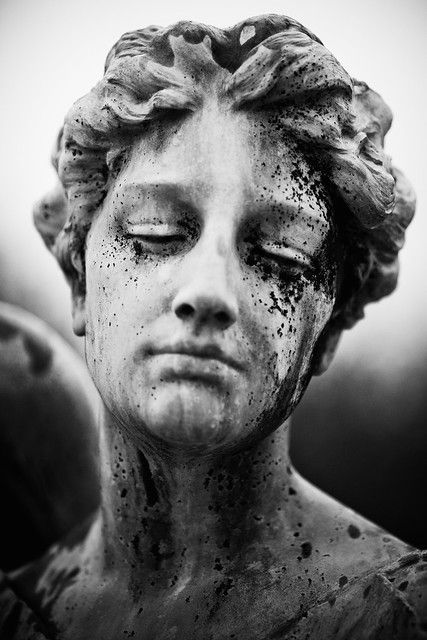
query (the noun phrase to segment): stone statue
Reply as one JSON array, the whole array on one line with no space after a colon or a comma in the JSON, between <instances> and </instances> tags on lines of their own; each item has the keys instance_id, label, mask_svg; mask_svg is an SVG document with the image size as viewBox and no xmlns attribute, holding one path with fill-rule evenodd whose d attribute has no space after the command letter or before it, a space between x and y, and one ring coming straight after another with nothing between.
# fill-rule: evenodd
<instances>
[{"instance_id":1,"label":"stone statue","mask_svg":"<svg viewBox=\"0 0 427 640\"><path fill-rule=\"evenodd\" d=\"M362 317L364 305L392 292L398 272L397 255L414 210L414 192L383 150L384 137L391 124L391 113L380 97L364 83L353 80L314 34L290 18L270 14L247 20L225 31L186 21L167 28L151 27L125 34L108 54L104 78L68 112L54 157L61 185L36 209L36 223L72 287L74 331L85 338L87 364L105 405L101 431L102 507L39 560L9 575L3 626L11 638L205 640L424 638L427 627L426 599L427 557L316 489L294 471L288 457L288 419L312 377L328 367L341 333Z\"/></svg>"}]
</instances>

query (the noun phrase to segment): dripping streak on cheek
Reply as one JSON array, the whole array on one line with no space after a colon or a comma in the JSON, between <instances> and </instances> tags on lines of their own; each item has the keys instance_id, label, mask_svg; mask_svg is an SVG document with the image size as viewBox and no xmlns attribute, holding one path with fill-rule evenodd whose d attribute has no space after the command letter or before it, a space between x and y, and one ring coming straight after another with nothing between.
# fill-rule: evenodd
<instances>
[{"instance_id":1,"label":"dripping streak on cheek","mask_svg":"<svg viewBox=\"0 0 427 640\"><path fill-rule=\"evenodd\" d=\"M334 298L336 294L336 290L338 271L338 254L339 248L335 237L331 233L331 236L325 244L316 254L314 260L315 268L312 281L315 288L319 293L325 293L330 299Z\"/></svg>"}]
</instances>

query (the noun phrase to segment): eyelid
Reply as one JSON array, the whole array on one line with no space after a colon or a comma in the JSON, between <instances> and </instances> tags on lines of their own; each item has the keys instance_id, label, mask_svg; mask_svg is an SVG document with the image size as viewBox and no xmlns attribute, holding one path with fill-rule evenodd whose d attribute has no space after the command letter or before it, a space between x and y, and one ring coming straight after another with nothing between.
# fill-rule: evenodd
<instances>
[{"instance_id":1,"label":"eyelid","mask_svg":"<svg viewBox=\"0 0 427 640\"><path fill-rule=\"evenodd\" d=\"M308 256L302 252L295 249L271 242L265 242L260 244L263 251L279 258L282 258L308 267L311 265L310 260Z\"/></svg>"},{"instance_id":2,"label":"eyelid","mask_svg":"<svg viewBox=\"0 0 427 640\"><path fill-rule=\"evenodd\" d=\"M127 231L130 235L141 236L174 236L181 235L182 231L175 225L167 223L140 222L136 223L127 221Z\"/></svg>"}]
</instances>

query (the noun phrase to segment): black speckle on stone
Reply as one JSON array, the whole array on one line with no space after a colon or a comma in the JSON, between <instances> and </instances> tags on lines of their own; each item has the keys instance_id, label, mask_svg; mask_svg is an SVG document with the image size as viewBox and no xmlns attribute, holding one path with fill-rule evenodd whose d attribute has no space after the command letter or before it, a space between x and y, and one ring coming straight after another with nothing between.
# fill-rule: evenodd
<instances>
[{"instance_id":1,"label":"black speckle on stone","mask_svg":"<svg viewBox=\"0 0 427 640\"><path fill-rule=\"evenodd\" d=\"M227 578L221 582L215 590L216 595L219 596L227 596L227 595L229 591L233 586L233 579L231 578Z\"/></svg>"},{"instance_id":2,"label":"black speckle on stone","mask_svg":"<svg viewBox=\"0 0 427 640\"><path fill-rule=\"evenodd\" d=\"M311 557L310 556L312 552L312 546L310 542L305 542L301 544L302 557L305 558Z\"/></svg>"},{"instance_id":3,"label":"black speckle on stone","mask_svg":"<svg viewBox=\"0 0 427 640\"><path fill-rule=\"evenodd\" d=\"M134 535L131 541L132 546L136 554L137 552L138 554L139 546L139 535L137 534L135 535Z\"/></svg>"},{"instance_id":4,"label":"black speckle on stone","mask_svg":"<svg viewBox=\"0 0 427 640\"><path fill-rule=\"evenodd\" d=\"M408 581L406 580L404 581L398 585L398 589L401 591L405 591L408 585Z\"/></svg>"},{"instance_id":5,"label":"black speckle on stone","mask_svg":"<svg viewBox=\"0 0 427 640\"><path fill-rule=\"evenodd\" d=\"M138 451L138 457L140 465L142 478L145 487L146 495L147 506L152 507L159 502L159 497L148 462L142 452Z\"/></svg>"},{"instance_id":6,"label":"black speckle on stone","mask_svg":"<svg viewBox=\"0 0 427 640\"><path fill-rule=\"evenodd\" d=\"M222 571L223 567L223 565L221 563L220 558L215 558L215 560L214 569L218 571Z\"/></svg>"},{"instance_id":7,"label":"black speckle on stone","mask_svg":"<svg viewBox=\"0 0 427 640\"><path fill-rule=\"evenodd\" d=\"M136 240L134 241L133 242L133 247L136 257L139 258L142 256L143 252L143 248L141 243Z\"/></svg>"},{"instance_id":8,"label":"black speckle on stone","mask_svg":"<svg viewBox=\"0 0 427 640\"><path fill-rule=\"evenodd\" d=\"M361 533L358 527L352 524L350 524L347 529L348 533L351 538L356 539L360 537Z\"/></svg>"},{"instance_id":9,"label":"black speckle on stone","mask_svg":"<svg viewBox=\"0 0 427 640\"><path fill-rule=\"evenodd\" d=\"M174 555L174 551L168 552L164 550L164 546L161 542L159 543L155 543L151 546L150 550L155 560L155 570L159 570L163 561L170 558Z\"/></svg>"},{"instance_id":10,"label":"black speckle on stone","mask_svg":"<svg viewBox=\"0 0 427 640\"><path fill-rule=\"evenodd\" d=\"M339 578L339 587L341 588L345 586L348 582L348 578L344 575Z\"/></svg>"}]
</instances>

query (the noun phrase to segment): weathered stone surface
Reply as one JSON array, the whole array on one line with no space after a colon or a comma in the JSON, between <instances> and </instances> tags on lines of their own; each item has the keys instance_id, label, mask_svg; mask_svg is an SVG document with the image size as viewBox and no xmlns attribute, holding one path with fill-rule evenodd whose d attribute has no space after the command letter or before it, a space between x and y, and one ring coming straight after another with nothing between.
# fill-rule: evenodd
<instances>
[{"instance_id":1,"label":"weathered stone surface","mask_svg":"<svg viewBox=\"0 0 427 640\"><path fill-rule=\"evenodd\" d=\"M397 254L414 210L413 191L383 151L383 139L391 123L391 112L377 94L352 78L313 34L290 18L263 15L224 31L186 21L165 29L152 27L124 35L108 55L104 79L68 112L54 158L60 181L54 197L37 205L35 221L72 286L74 331L85 336L87 364L105 405L101 438L102 506L92 519L34 564L10 576L9 608L14 590L39 619L39 634L62 639L136 637L148 640L226 638L423 638L424 556L311 486L293 470L288 457L288 420L313 374L326 369L343 330L362 317L364 305L393 291L397 276ZM21 609L12 622L10 612L5 621L18 637L27 615Z\"/></svg>"}]
</instances>

